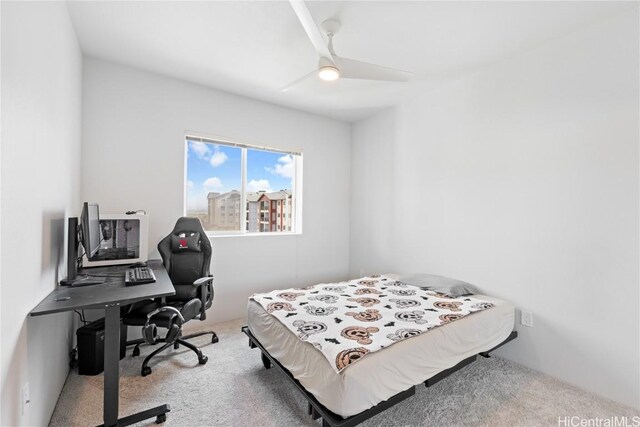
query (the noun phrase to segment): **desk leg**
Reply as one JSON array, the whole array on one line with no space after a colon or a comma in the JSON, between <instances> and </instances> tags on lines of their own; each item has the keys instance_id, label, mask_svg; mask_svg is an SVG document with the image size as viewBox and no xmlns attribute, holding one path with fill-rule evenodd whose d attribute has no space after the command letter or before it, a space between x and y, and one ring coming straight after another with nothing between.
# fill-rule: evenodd
<instances>
[{"instance_id":1,"label":"desk leg","mask_svg":"<svg viewBox=\"0 0 640 427\"><path fill-rule=\"evenodd\" d=\"M115 305L106 307L105 324L104 363L104 426L114 426L118 424L119 388L119 371L120 349L120 305Z\"/></svg>"},{"instance_id":2,"label":"desk leg","mask_svg":"<svg viewBox=\"0 0 640 427\"><path fill-rule=\"evenodd\" d=\"M120 350L120 305L106 307L105 320L104 367L104 424L99 427L127 426L152 418L156 417L156 423L161 423L165 421L166 415L170 410L169 404L165 404L118 419L119 393L119 372Z\"/></svg>"}]
</instances>

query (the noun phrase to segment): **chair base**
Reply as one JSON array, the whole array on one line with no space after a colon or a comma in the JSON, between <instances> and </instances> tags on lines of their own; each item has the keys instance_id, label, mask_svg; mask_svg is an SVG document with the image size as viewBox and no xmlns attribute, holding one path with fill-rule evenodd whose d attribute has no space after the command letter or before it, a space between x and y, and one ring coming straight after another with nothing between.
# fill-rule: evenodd
<instances>
[{"instance_id":1,"label":"chair base","mask_svg":"<svg viewBox=\"0 0 640 427\"><path fill-rule=\"evenodd\" d=\"M167 342L165 338L158 339L157 343L164 343L161 347L157 348L144 359L141 369L141 376L144 377L151 374L152 370L148 365L152 358L159 354L168 348L172 346L177 350L181 344L197 354L199 364L203 365L207 363L208 357L202 353L200 349L193 344L187 341L187 340L205 335L212 334L212 343L217 343L219 340L215 332L207 330L187 335L171 341ZM138 339L136 340L128 341L126 344L127 347L131 346L135 346L132 353L132 357L140 356L140 345L147 343L144 339Z\"/></svg>"}]
</instances>

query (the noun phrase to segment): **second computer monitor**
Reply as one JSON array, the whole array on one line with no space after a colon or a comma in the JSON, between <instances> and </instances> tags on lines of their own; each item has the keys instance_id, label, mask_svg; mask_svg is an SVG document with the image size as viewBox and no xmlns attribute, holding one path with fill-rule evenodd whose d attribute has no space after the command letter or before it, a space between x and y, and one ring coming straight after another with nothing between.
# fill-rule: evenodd
<instances>
[{"instance_id":1,"label":"second computer monitor","mask_svg":"<svg viewBox=\"0 0 640 427\"><path fill-rule=\"evenodd\" d=\"M81 218L82 242L87 258L90 259L98 252L100 248L101 236L99 210L99 204L84 202Z\"/></svg>"}]
</instances>

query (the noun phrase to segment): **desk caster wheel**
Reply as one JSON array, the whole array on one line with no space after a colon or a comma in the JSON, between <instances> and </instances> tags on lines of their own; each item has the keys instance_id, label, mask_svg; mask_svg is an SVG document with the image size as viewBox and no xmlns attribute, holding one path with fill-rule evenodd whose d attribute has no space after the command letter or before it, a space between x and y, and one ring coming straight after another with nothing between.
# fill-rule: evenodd
<instances>
[{"instance_id":1,"label":"desk caster wheel","mask_svg":"<svg viewBox=\"0 0 640 427\"><path fill-rule=\"evenodd\" d=\"M203 365L207 363L208 359L209 358L205 355L204 355L200 357L199 358L199 364Z\"/></svg>"},{"instance_id":2,"label":"desk caster wheel","mask_svg":"<svg viewBox=\"0 0 640 427\"><path fill-rule=\"evenodd\" d=\"M214 334L213 333L211 341L213 345L214 344L218 342L219 342L218 336Z\"/></svg>"},{"instance_id":3,"label":"desk caster wheel","mask_svg":"<svg viewBox=\"0 0 640 427\"><path fill-rule=\"evenodd\" d=\"M165 422L166 420L166 414L161 414L157 416L156 420L156 424L161 424Z\"/></svg>"},{"instance_id":4,"label":"desk caster wheel","mask_svg":"<svg viewBox=\"0 0 640 427\"><path fill-rule=\"evenodd\" d=\"M142 376L145 377L151 374L152 372L151 368L147 366L142 368L141 373Z\"/></svg>"},{"instance_id":5,"label":"desk caster wheel","mask_svg":"<svg viewBox=\"0 0 640 427\"><path fill-rule=\"evenodd\" d=\"M132 353L132 357L136 357L140 355L140 351L139 347L135 346Z\"/></svg>"}]
</instances>

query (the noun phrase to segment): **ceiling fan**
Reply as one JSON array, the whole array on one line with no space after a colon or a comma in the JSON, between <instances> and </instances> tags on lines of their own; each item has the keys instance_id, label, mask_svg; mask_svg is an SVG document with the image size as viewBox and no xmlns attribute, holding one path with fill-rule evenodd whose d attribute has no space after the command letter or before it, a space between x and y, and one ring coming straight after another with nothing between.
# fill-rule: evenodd
<instances>
[{"instance_id":1,"label":"ceiling fan","mask_svg":"<svg viewBox=\"0 0 640 427\"><path fill-rule=\"evenodd\" d=\"M333 47L333 38L340 28L340 22L332 19L326 20L322 23L322 28L328 39L328 44L325 43L321 30L316 25L304 1L300 0L290 0L291 5L319 56L318 69L313 71L289 84L282 91L286 91L301 82L315 75L326 81L332 81L342 78L372 80L402 82L408 81L411 76L410 72L390 68L337 56Z\"/></svg>"}]
</instances>

